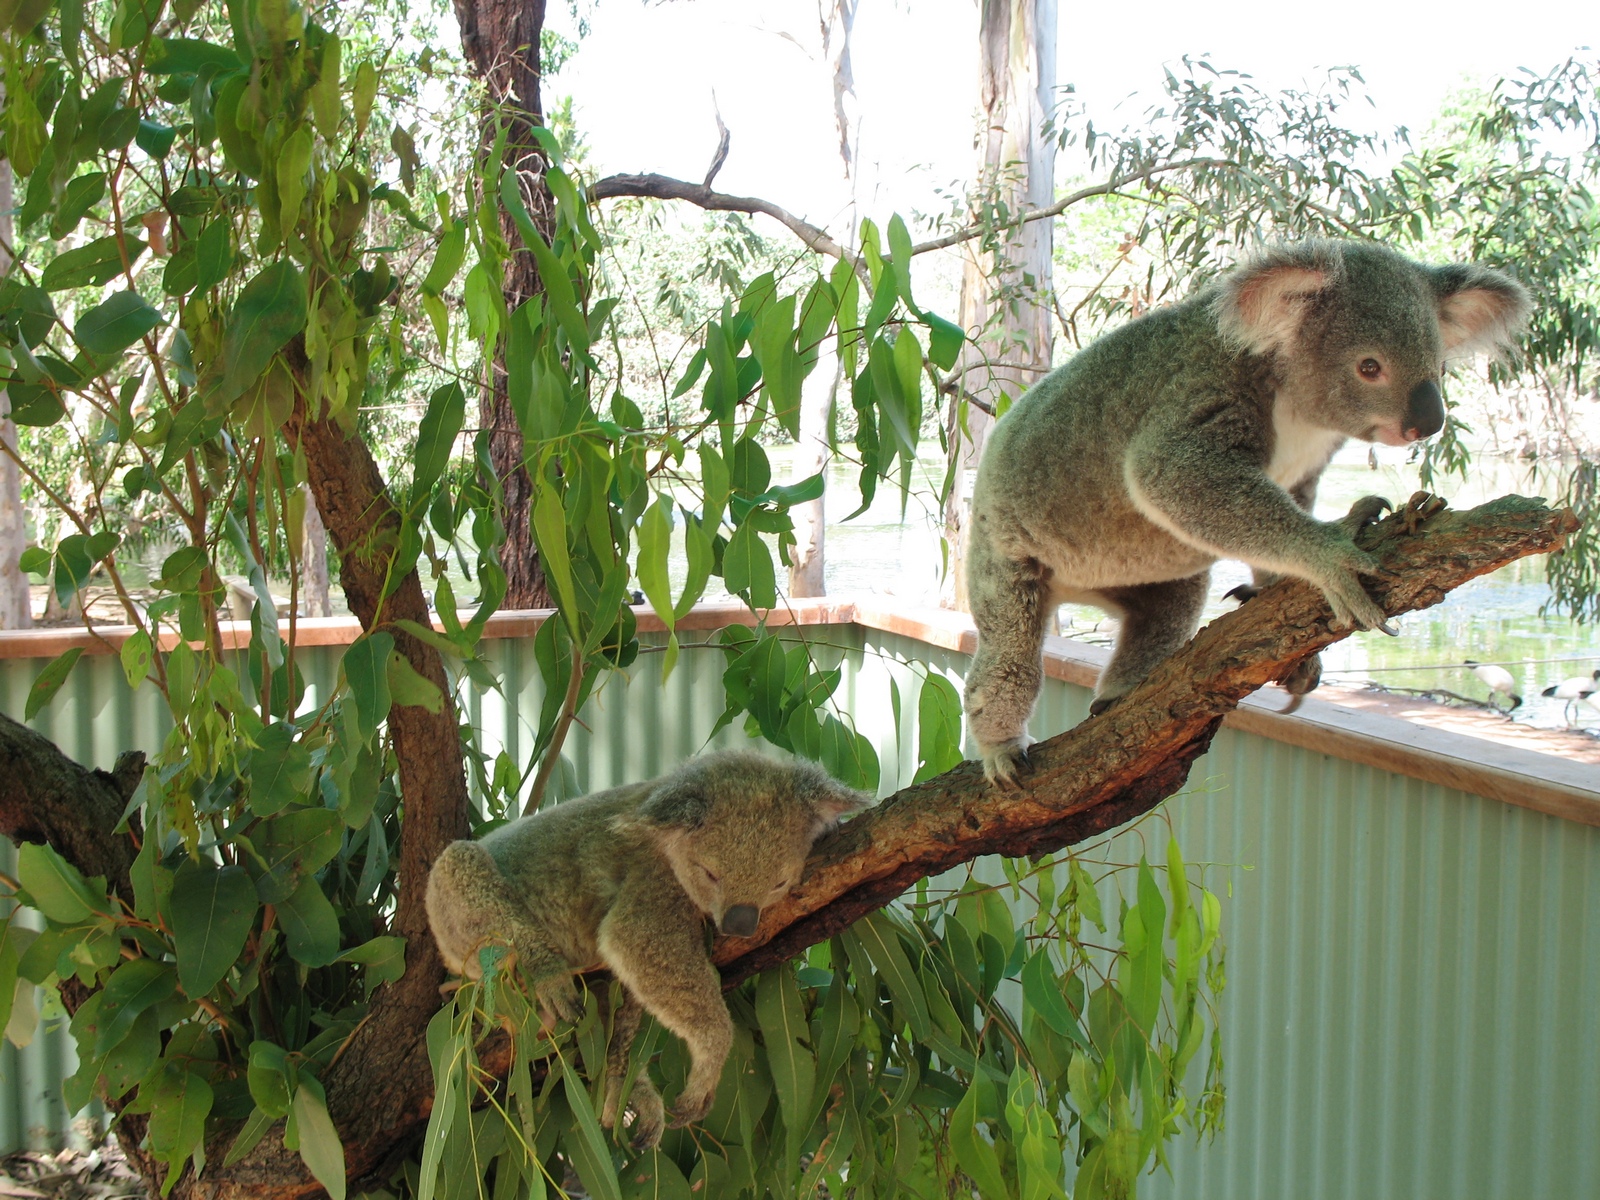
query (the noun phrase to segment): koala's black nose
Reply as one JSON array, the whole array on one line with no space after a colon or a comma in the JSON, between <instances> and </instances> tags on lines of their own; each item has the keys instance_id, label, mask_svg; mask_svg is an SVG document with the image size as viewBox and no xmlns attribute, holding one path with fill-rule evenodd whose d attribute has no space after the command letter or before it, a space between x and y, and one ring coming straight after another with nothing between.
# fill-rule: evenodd
<instances>
[{"instance_id":1,"label":"koala's black nose","mask_svg":"<svg viewBox=\"0 0 1600 1200\"><path fill-rule=\"evenodd\" d=\"M726 910L721 921L720 928L722 933L734 936L747 937L752 936L756 931L759 918L759 909L751 905L735 905Z\"/></svg>"},{"instance_id":2,"label":"koala's black nose","mask_svg":"<svg viewBox=\"0 0 1600 1200\"><path fill-rule=\"evenodd\" d=\"M1409 394L1407 410L1403 423L1403 431L1409 440L1415 440L1427 437L1439 431L1444 426L1444 410L1441 393L1435 380L1427 379L1414 386Z\"/></svg>"}]
</instances>

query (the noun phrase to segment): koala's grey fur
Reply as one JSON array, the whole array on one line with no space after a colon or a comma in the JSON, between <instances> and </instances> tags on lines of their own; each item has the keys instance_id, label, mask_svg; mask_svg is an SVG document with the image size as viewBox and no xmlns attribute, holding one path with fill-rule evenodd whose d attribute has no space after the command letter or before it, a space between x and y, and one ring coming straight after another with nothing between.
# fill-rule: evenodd
<instances>
[{"instance_id":1,"label":"koala's grey fur","mask_svg":"<svg viewBox=\"0 0 1600 1200\"><path fill-rule=\"evenodd\" d=\"M1502 274L1477 265L1423 266L1379 245L1353 241L1312 241L1273 248L1218 278L1185 302L1144 315L1094 342L1023 395L991 432L974 489L967 556L968 597L980 642L966 681L965 709L990 779L1010 784L1024 757L1027 722L1040 686L1042 636L1049 614L1063 601L1098 605L1122 618L1116 648L1096 690L1095 713L1126 693L1195 633L1213 562L1226 556L1250 563L1260 583L1287 574L1320 586L1340 623L1362 629L1382 625L1385 616L1359 582L1375 565L1341 525L1310 517L1318 478L1347 437L1403 445L1438 431L1445 420L1438 382L1444 362L1508 344L1531 307L1525 289ZM1320 674L1314 660L1286 684L1294 691L1311 690Z\"/></svg>"},{"instance_id":2,"label":"koala's grey fur","mask_svg":"<svg viewBox=\"0 0 1600 1200\"><path fill-rule=\"evenodd\" d=\"M508 946L547 1020L581 1016L574 974L608 967L625 990L608 1050L602 1121L608 1129L616 1123L631 1043L644 1010L688 1043L693 1065L671 1115L674 1126L699 1120L709 1111L733 1031L704 935L706 917L724 934L753 936L763 908L781 899L800 878L812 842L844 814L867 806L868 798L837 783L813 763L776 761L737 750L695 758L662 778L573 799L509 823L477 841L455 841L440 855L430 874L425 899L430 925L447 967L474 979L481 974L477 951L488 944ZM633 1144L640 1149L657 1143L665 1121L661 1098L643 1071L632 1086Z\"/></svg>"}]
</instances>

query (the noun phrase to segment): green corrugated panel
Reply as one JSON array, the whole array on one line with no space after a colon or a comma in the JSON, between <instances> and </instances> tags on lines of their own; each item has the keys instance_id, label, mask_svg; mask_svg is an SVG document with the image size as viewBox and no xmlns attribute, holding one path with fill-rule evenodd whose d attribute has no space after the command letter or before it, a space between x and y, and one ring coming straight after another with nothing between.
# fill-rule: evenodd
<instances>
[{"instance_id":1,"label":"green corrugated panel","mask_svg":"<svg viewBox=\"0 0 1600 1200\"><path fill-rule=\"evenodd\" d=\"M1222 1007L1229 1096L1225 1132L1210 1146L1184 1141L1170 1151L1173 1175L1149 1178L1140 1194L1191 1200L1563 1200L1600 1194L1600 923L1591 914L1600 892L1600 831L1259 738L1223 731L1169 811L1186 855L1223 897L1229 980ZM687 645L663 689L658 638L649 636L627 679L612 678L570 737L566 752L581 790L648 778L703 748L723 707L721 651ZM884 793L910 781L915 742L895 742L890 681L895 680L903 712L913 713L925 661L958 683L966 658L901 637L848 626L805 630L820 662L847 664L838 699L881 752ZM34 724L81 761L108 768L124 747L154 748L166 727L152 693L129 696L114 658L85 658L60 696ZM26 1054L0 1053L0 1149L56 1144L65 1125L56 1080L72 1067L65 1035L43 1035ZM490 756L504 748L523 766L532 748L542 691L530 641L486 642L504 691L475 697L467 712ZM1049 680L1034 725L1040 735L1062 730L1086 716L1088 692ZM42 660L0 660L0 710L18 716ZM339 647L302 650L301 664L320 704L336 679ZM747 743L737 720L714 745Z\"/></svg>"}]
</instances>

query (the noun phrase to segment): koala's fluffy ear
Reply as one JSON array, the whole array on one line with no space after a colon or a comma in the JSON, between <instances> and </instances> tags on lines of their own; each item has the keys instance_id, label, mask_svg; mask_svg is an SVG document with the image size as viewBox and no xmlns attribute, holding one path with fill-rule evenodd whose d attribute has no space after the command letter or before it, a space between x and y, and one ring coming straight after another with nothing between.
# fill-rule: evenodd
<instances>
[{"instance_id":1,"label":"koala's fluffy ear","mask_svg":"<svg viewBox=\"0 0 1600 1200\"><path fill-rule=\"evenodd\" d=\"M1474 264L1452 264L1429 268L1429 276L1438 300L1439 321L1446 357L1454 359L1467 358L1480 351L1494 352L1511 346L1531 310L1531 299L1525 288L1514 280L1494 270Z\"/></svg>"},{"instance_id":2,"label":"koala's fluffy ear","mask_svg":"<svg viewBox=\"0 0 1600 1200\"><path fill-rule=\"evenodd\" d=\"M1337 258L1324 253L1322 246L1313 242L1271 250L1225 274L1219 281L1214 307L1218 328L1225 339L1250 353L1263 354L1293 346L1308 311L1318 296L1334 284L1338 269Z\"/></svg>"},{"instance_id":3,"label":"koala's fluffy ear","mask_svg":"<svg viewBox=\"0 0 1600 1200\"><path fill-rule=\"evenodd\" d=\"M845 787L827 777L824 783L807 796L817 820L817 834L821 833L835 826L842 816L872 807L873 799L866 794Z\"/></svg>"},{"instance_id":4,"label":"koala's fluffy ear","mask_svg":"<svg viewBox=\"0 0 1600 1200\"><path fill-rule=\"evenodd\" d=\"M711 805L697 781L670 777L656 787L634 813L634 819L659 831L688 831L700 827L706 819Z\"/></svg>"}]
</instances>

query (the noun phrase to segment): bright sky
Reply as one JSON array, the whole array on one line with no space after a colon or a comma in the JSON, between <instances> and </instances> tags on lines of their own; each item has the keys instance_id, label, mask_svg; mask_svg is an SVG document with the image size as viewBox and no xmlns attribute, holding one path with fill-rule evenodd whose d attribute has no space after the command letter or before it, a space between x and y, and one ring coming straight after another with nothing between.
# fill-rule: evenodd
<instances>
[{"instance_id":1,"label":"bright sky","mask_svg":"<svg viewBox=\"0 0 1600 1200\"><path fill-rule=\"evenodd\" d=\"M703 178L716 142L714 102L732 132L731 154L715 184L720 190L762 196L821 223L837 224L844 198L815 0L678 0L646 6L637 0L601 0L590 13L591 33L551 89L574 95L579 123L600 173L652 171L697 181ZM1058 84L1072 83L1098 120L1134 121L1160 83L1162 65L1208 51L1215 65L1247 71L1263 86L1301 85L1331 66L1359 66L1375 100L1371 126L1425 128L1445 96L1467 79L1487 80L1525 66L1545 71L1581 47L1600 46L1600 6L1592 0L1522 0L1513 7L1474 0L1358 0L1340 9L1249 0L1077 4L1062 0L1059 21ZM863 201L871 213L934 207L933 188L967 178L972 166L972 119L976 89L976 0L861 0L852 45L862 121ZM548 7L554 23L561 4Z\"/></svg>"}]
</instances>

